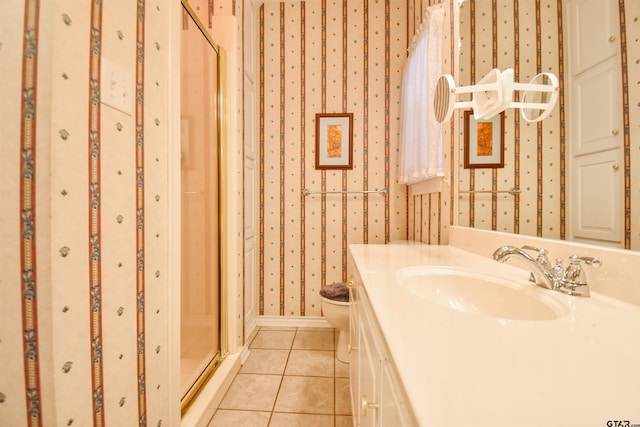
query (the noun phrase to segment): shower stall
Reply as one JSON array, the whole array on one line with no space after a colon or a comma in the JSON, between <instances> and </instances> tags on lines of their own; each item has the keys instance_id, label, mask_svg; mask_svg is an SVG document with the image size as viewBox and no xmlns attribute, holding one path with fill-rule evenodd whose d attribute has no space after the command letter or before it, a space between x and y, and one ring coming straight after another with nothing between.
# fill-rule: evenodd
<instances>
[{"instance_id":1,"label":"shower stall","mask_svg":"<svg viewBox=\"0 0 640 427\"><path fill-rule=\"evenodd\" d=\"M220 163L221 109L221 70L223 54L187 1L182 1L183 9L181 40L181 196L181 237L180 372L180 390L182 401L182 412L185 412L221 362L226 352L226 340L224 335L223 294L221 251L222 232L221 227Z\"/></svg>"}]
</instances>

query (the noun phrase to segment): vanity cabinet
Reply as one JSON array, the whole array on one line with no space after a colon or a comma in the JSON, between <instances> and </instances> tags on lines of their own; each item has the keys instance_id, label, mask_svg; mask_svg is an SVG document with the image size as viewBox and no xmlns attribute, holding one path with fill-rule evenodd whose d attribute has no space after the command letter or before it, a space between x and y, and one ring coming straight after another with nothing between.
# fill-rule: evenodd
<instances>
[{"instance_id":1,"label":"vanity cabinet","mask_svg":"<svg viewBox=\"0 0 640 427\"><path fill-rule=\"evenodd\" d=\"M381 331L357 270L351 261L349 283L351 300L350 313L350 381L353 425L362 427L417 426L402 384Z\"/></svg>"}]
</instances>

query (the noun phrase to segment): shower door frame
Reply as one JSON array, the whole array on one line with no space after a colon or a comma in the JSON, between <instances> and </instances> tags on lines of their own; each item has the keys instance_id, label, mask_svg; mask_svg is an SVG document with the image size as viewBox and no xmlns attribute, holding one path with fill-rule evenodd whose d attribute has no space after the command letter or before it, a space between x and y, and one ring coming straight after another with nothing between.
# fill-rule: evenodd
<instances>
[{"instance_id":1,"label":"shower door frame","mask_svg":"<svg viewBox=\"0 0 640 427\"><path fill-rule=\"evenodd\" d=\"M228 245L228 234L225 227L226 221L225 215L228 196L225 183L226 169L222 160L225 150L224 143L226 136L225 118L228 116L225 108L226 90L226 56L224 51L212 38L206 28L186 0L181 0L181 9L188 13L217 56L217 141L217 152L218 210L218 241L219 261L218 265L219 281L219 351L189 390L183 397L181 392L181 416L184 416L187 411L228 354L228 309L227 305L228 285L228 273L226 264ZM178 352L180 347L180 340L177 341ZM178 191L180 192L181 184L178 184ZM182 241L179 236L177 242ZM178 271L177 278L181 277ZM182 255L178 254L178 260ZM178 303L178 313L180 305Z\"/></svg>"}]
</instances>

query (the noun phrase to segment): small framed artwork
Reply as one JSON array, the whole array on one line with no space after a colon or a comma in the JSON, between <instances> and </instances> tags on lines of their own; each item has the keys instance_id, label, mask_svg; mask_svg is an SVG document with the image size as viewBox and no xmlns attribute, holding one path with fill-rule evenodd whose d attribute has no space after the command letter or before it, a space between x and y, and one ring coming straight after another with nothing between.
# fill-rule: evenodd
<instances>
[{"instance_id":1,"label":"small framed artwork","mask_svg":"<svg viewBox=\"0 0 640 427\"><path fill-rule=\"evenodd\" d=\"M488 120L475 120L471 110L464 111L464 168L504 168L504 112L501 113Z\"/></svg>"},{"instance_id":2,"label":"small framed artwork","mask_svg":"<svg viewBox=\"0 0 640 427\"><path fill-rule=\"evenodd\" d=\"M316 169L353 169L353 113L334 113L320 114L316 114L316 143L315 147Z\"/></svg>"}]
</instances>

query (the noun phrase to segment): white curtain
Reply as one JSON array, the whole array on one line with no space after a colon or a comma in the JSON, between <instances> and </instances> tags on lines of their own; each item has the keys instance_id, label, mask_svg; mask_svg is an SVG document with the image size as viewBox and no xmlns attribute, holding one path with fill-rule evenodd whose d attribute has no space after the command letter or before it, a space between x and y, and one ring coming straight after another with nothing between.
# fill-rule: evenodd
<instances>
[{"instance_id":1,"label":"white curtain","mask_svg":"<svg viewBox=\"0 0 640 427\"><path fill-rule=\"evenodd\" d=\"M442 125L436 121L432 111L433 97L437 80L441 74L442 42L445 13L448 2L427 7L427 13L420 29L412 41L409 51L409 55L403 71L400 122L399 183L409 184L442 174Z\"/></svg>"}]
</instances>

